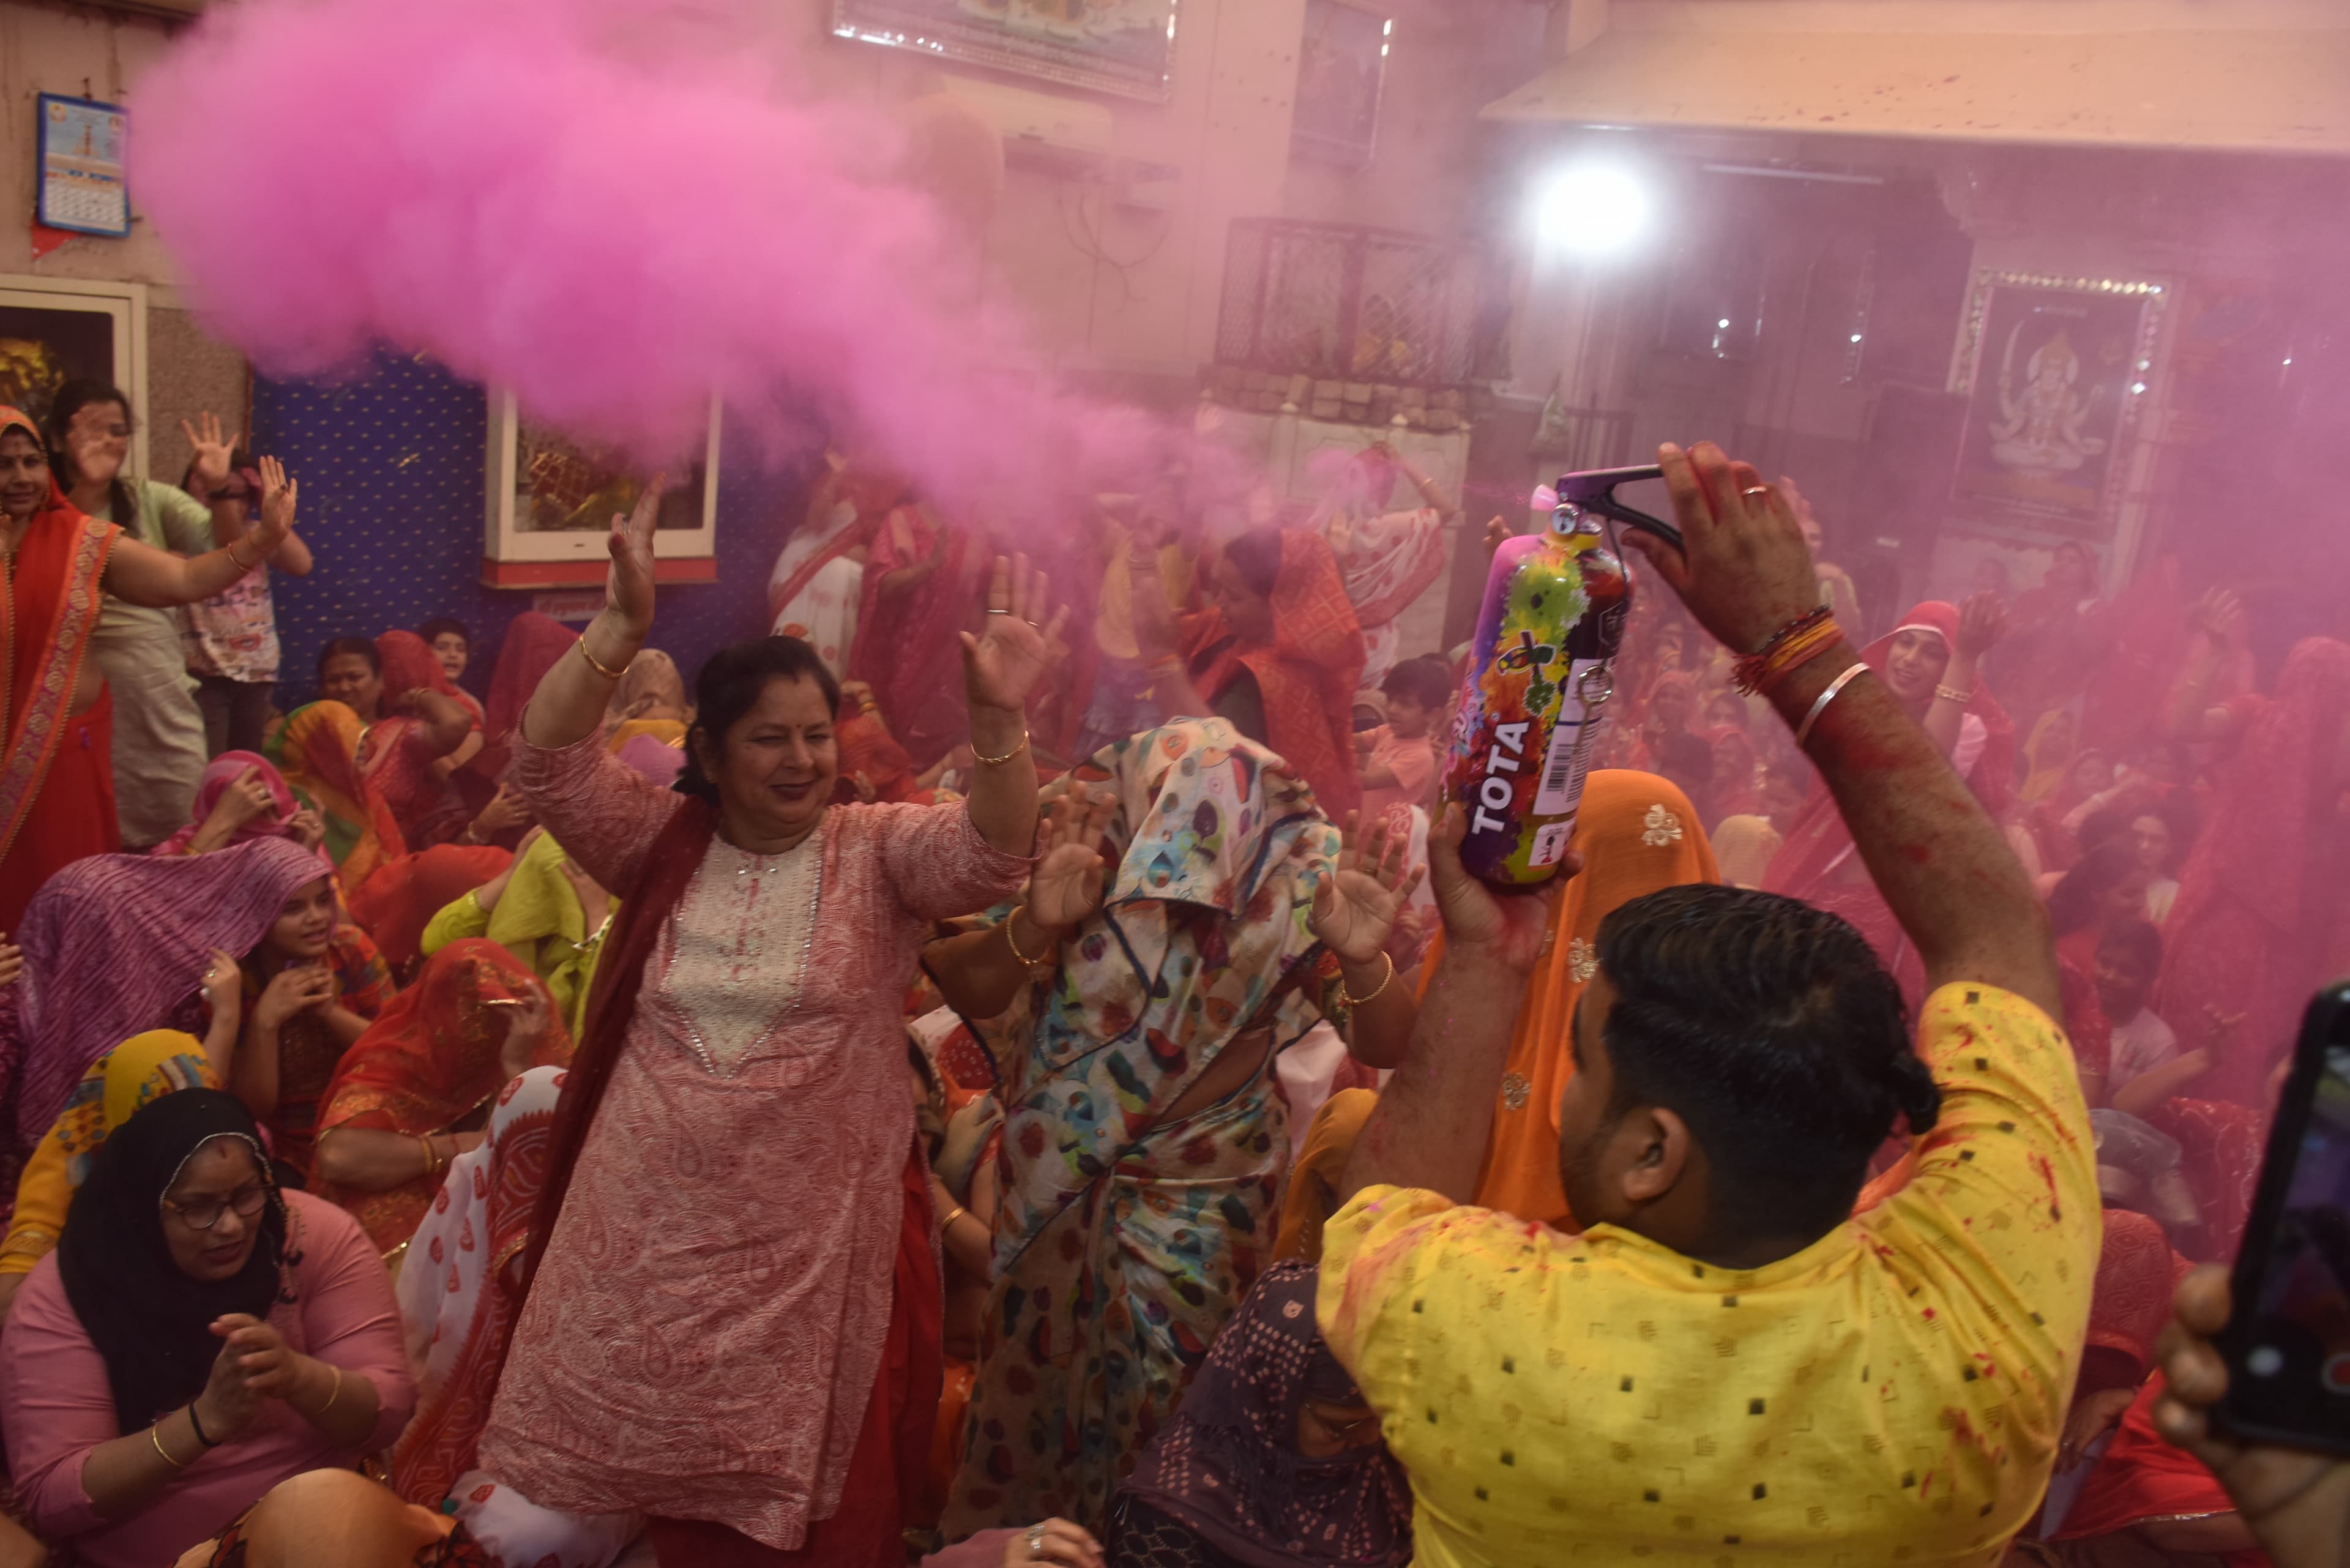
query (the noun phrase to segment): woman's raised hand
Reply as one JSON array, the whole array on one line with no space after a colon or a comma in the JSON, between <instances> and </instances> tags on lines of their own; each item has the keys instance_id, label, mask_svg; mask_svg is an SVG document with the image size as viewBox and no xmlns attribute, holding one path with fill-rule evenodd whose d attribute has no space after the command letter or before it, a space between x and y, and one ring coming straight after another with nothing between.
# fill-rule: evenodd
<instances>
[{"instance_id":1,"label":"woman's raised hand","mask_svg":"<svg viewBox=\"0 0 2350 1568\"><path fill-rule=\"evenodd\" d=\"M524 988L521 996L501 1005L507 1015L507 1033L500 1053L501 1070L509 1080L527 1071L555 1017L551 999L541 983L535 982Z\"/></svg>"},{"instance_id":2,"label":"woman's raised hand","mask_svg":"<svg viewBox=\"0 0 2350 1568\"><path fill-rule=\"evenodd\" d=\"M2246 624L2246 614L2241 599L2231 589L2213 588L2197 606L2193 618L2196 628L2205 633L2214 644L2222 647L2240 646L2243 639Z\"/></svg>"},{"instance_id":3,"label":"woman's raised hand","mask_svg":"<svg viewBox=\"0 0 2350 1568\"><path fill-rule=\"evenodd\" d=\"M1341 849L1331 876L1322 880L1310 917L1315 936L1344 961L1364 965L1379 954L1424 872L1409 867L1409 836L1391 831L1384 815L1374 821L1367 834L1357 835L1359 813L1350 813L1342 836Z\"/></svg>"},{"instance_id":4,"label":"woman's raised hand","mask_svg":"<svg viewBox=\"0 0 2350 1568\"><path fill-rule=\"evenodd\" d=\"M1039 856L1027 891L1027 914L1038 927L1065 931L1091 917L1102 905L1107 866L1097 847L1117 805L1107 796L1089 801L1065 794L1054 806L1043 832Z\"/></svg>"},{"instance_id":5,"label":"woman's raised hand","mask_svg":"<svg viewBox=\"0 0 2350 1568\"><path fill-rule=\"evenodd\" d=\"M258 817L276 813L276 801L258 767L249 767L224 790L210 815L233 833Z\"/></svg>"},{"instance_id":6,"label":"woman's raised hand","mask_svg":"<svg viewBox=\"0 0 2350 1568\"><path fill-rule=\"evenodd\" d=\"M192 450L192 477L202 484L208 494L228 480L238 433L224 431L218 415L208 411L200 414L196 421L181 421L182 433Z\"/></svg>"},{"instance_id":7,"label":"woman's raised hand","mask_svg":"<svg viewBox=\"0 0 2350 1568\"><path fill-rule=\"evenodd\" d=\"M242 1004L243 974L237 959L224 950L214 949L211 953L209 964L202 978L202 988L215 1021L222 1018L237 1019Z\"/></svg>"},{"instance_id":8,"label":"woman's raised hand","mask_svg":"<svg viewBox=\"0 0 2350 1568\"><path fill-rule=\"evenodd\" d=\"M277 459L266 455L257 460L263 490L258 524L250 535L258 560L265 560L283 544L293 528L298 503L298 483L290 478Z\"/></svg>"},{"instance_id":9,"label":"woman's raised hand","mask_svg":"<svg viewBox=\"0 0 2350 1568\"><path fill-rule=\"evenodd\" d=\"M611 563L608 575L607 595L608 607L639 639L650 630L654 616L655 588L655 536L666 476L658 473L640 493L631 513L624 518L615 514L608 544Z\"/></svg>"},{"instance_id":10,"label":"woman's raised hand","mask_svg":"<svg viewBox=\"0 0 2350 1568\"><path fill-rule=\"evenodd\" d=\"M967 699L971 705L1015 711L1024 709L1029 691L1050 663L1049 647L1067 618L1066 608L1053 615L1048 625L1044 622L1049 586L1045 573L1031 570L1027 556L996 556L988 597L986 627L983 636L962 633Z\"/></svg>"},{"instance_id":11,"label":"woman's raised hand","mask_svg":"<svg viewBox=\"0 0 2350 1568\"><path fill-rule=\"evenodd\" d=\"M1986 591L1970 597L1962 605L1955 653L1960 658L1971 660L1980 659L2001 640L2006 629L2006 610L1996 594Z\"/></svg>"}]
</instances>

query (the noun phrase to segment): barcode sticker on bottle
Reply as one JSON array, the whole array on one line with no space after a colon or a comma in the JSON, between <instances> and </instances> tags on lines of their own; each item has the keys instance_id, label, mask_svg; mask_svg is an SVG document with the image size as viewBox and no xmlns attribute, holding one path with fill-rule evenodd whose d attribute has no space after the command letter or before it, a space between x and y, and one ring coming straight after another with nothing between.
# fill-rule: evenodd
<instances>
[{"instance_id":1,"label":"barcode sticker on bottle","mask_svg":"<svg viewBox=\"0 0 2350 1568\"><path fill-rule=\"evenodd\" d=\"M1577 659L1567 672L1559 721L1552 735L1534 808L1535 815L1564 815L1575 811L1598 738L1604 712L1596 708L1586 709L1582 694L1584 674L1606 661Z\"/></svg>"}]
</instances>

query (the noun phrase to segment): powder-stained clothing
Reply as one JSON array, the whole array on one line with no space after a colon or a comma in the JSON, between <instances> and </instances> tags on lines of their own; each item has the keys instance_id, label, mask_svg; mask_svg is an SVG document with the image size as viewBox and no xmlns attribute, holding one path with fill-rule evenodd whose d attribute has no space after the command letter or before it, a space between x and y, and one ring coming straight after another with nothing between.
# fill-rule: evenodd
<instances>
[{"instance_id":1,"label":"powder-stained clothing","mask_svg":"<svg viewBox=\"0 0 2350 1568\"><path fill-rule=\"evenodd\" d=\"M2066 1038L2041 1010L2003 990L1966 983L1940 988L1920 1016L1919 1044L1945 1096L1909 1185L1794 1255L1756 1270L1721 1270L1609 1225L1572 1235L1394 1186L1367 1188L1327 1224L1318 1308L1326 1336L1381 1414L1385 1438L1413 1479L1417 1562L1428 1568L1623 1562L1640 1552L1663 1562L1995 1564L2043 1492L2084 1345L2102 1226L2091 1138Z\"/></svg>"}]
</instances>

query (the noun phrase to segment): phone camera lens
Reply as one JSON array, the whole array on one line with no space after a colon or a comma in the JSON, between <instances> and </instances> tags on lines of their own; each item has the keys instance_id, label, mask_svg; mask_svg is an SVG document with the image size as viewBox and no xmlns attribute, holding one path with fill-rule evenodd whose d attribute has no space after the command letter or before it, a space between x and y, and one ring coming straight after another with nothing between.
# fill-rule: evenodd
<instances>
[{"instance_id":1,"label":"phone camera lens","mask_svg":"<svg viewBox=\"0 0 2350 1568\"><path fill-rule=\"evenodd\" d=\"M2284 1355L2280 1349L2272 1345L2261 1345L2252 1349L2246 1357L2246 1369L2254 1376L2264 1378L2272 1377L2284 1366Z\"/></svg>"}]
</instances>

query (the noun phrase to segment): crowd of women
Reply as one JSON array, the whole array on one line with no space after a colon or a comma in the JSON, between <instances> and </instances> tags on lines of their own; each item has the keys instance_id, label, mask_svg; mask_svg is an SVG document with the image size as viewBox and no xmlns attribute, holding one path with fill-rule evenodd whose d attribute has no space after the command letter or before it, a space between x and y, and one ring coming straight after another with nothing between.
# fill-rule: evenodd
<instances>
[{"instance_id":1,"label":"crowd of women","mask_svg":"<svg viewBox=\"0 0 2350 1568\"><path fill-rule=\"evenodd\" d=\"M1450 501L1383 446L1337 465L1315 508L1245 504L1222 524L1165 492L1102 499L1076 593L942 520L902 483L836 461L775 568L772 635L723 649L687 684L651 637L654 487L615 536L605 611L583 631L518 615L475 697L470 630L452 620L328 643L307 705L227 692L170 819L133 811L158 742L120 722L138 678L98 675L108 616L266 591L260 560L296 571L294 483L204 428L187 493L120 483L120 397L32 421L0 413L0 482L14 562L0 1044L5 1044L0 1424L15 1499L0 1564L49 1549L85 1563L902 1563L912 1541L949 1563L1399 1564L1411 1559L1411 1492L1363 1398L1314 1328L1315 1267L1340 1168L1417 1021L1418 977L1443 947L1421 885L1454 663L1403 649L1396 622L1439 570ZM2244 1219L2271 1078L2300 1002L2346 955L2334 855L2350 759L2350 645L2310 639L2263 687L2233 597L2206 599L2159 670L2147 606L2095 603L2071 561L2038 597L1918 605L1863 655L1997 817L2050 898L2107 1208L2095 1318L2057 1484L2028 1550L2070 1563L2123 1550L2243 1551L2251 1542L2210 1474L2152 1439L2153 1341L2184 1261L2229 1256ZM1617 676L1609 768L1594 773L1491 1121L1478 1203L1568 1230L1556 1117L1601 920L1662 888L1729 881L1787 891L1846 917L1913 987L1917 969L1825 790L1661 594L1641 601ZM1850 580L1827 568L1822 601L1858 623ZM1872 1195L1907 1178L1891 1143Z\"/></svg>"}]
</instances>

